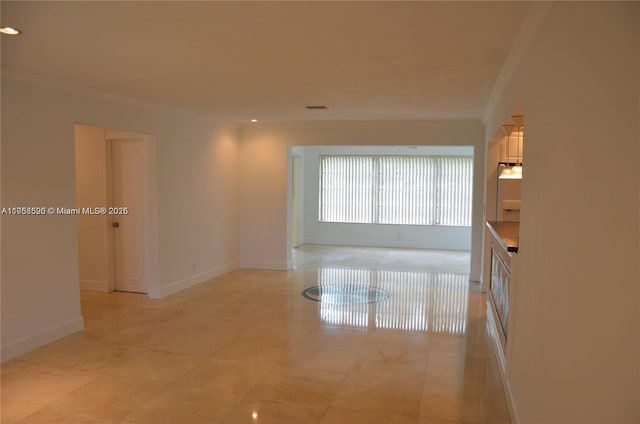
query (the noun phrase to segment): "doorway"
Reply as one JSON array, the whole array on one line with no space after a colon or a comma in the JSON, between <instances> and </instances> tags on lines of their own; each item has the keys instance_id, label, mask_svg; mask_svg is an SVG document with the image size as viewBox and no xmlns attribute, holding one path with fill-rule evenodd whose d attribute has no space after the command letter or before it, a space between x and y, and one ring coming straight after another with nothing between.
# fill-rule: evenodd
<instances>
[{"instance_id":1,"label":"doorway","mask_svg":"<svg viewBox=\"0 0 640 424\"><path fill-rule=\"evenodd\" d=\"M291 191L292 218L291 233L292 238L291 239L292 247L295 248L301 245L301 229L302 190L301 165L301 158L297 155L293 155L291 159L292 172Z\"/></svg>"},{"instance_id":2,"label":"doorway","mask_svg":"<svg viewBox=\"0 0 640 424\"><path fill-rule=\"evenodd\" d=\"M157 239L154 229L153 196L153 175L150 171L153 167L150 137L146 134L81 125L76 125L75 132L76 166L76 187L78 215L78 254L80 285L82 289L107 292L122 291L152 294L155 279L153 263L156 250L152 241Z\"/></svg>"}]
</instances>

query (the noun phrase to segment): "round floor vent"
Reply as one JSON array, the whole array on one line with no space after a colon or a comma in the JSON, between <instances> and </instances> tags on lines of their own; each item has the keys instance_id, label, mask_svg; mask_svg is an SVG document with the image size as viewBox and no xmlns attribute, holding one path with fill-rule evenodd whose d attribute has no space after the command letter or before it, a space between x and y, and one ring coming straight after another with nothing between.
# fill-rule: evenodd
<instances>
[{"instance_id":1,"label":"round floor vent","mask_svg":"<svg viewBox=\"0 0 640 424\"><path fill-rule=\"evenodd\" d=\"M331 284L327 285L314 286L304 289L301 293L303 297L315 301L334 305L367 304L376 303L384 301L390 298L391 294L388 290L362 284Z\"/></svg>"}]
</instances>

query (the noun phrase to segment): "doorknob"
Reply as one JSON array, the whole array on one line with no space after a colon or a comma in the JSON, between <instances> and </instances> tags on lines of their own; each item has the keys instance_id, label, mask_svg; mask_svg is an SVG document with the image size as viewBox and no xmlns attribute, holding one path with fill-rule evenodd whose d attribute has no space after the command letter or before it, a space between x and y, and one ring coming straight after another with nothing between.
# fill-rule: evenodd
<instances>
[{"instance_id":1,"label":"doorknob","mask_svg":"<svg viewBox=\"0 0 640 424\"><path fill-rule=\"evenodd\" d=\"M119 223L117 222L113 222L112 225L114 228L118 228L119 227Z\"/></svg>"}]
</instances>

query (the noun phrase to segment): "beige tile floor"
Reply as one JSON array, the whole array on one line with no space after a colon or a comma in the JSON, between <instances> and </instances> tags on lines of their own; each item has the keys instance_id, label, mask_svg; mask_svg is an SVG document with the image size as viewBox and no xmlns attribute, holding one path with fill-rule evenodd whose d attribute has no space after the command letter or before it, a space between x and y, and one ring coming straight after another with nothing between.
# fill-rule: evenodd
<instances>
[{"instance_id":1,"label":"beige tile floor","mask_svg":"<svg viewBox=\"0 0 640 424\"><path fill-rule=\"evenodd\" d=\"M474 284L468 284L469 254L456 252L313 246L303 246L294 252L295 269L288 272L249 270L238 270L161 300L153 300L141 294L83 292L81 298L86 330L2 364L2 423L264 423L379 424L509 423L508 415L496 364L485 327L485 297ZM360 295L372 286L389 298L379 303L353 303L371 298ZM301 290L320 284L324 302L320 303L301 297Z\"/></svg>"}]
</instances>

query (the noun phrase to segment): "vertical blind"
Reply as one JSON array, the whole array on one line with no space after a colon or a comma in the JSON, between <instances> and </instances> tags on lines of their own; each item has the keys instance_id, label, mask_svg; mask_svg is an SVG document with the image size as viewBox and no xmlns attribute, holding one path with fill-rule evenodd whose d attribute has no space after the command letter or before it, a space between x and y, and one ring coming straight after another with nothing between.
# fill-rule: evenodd
<instances>
[{"instance_id":1,"label":"vertical blind","mask_svg":"<svg viewBox=\"0 0 640 424\"><path fill-rule=\"evenodd\" d=\"M365 223L456 226L471 226L472 175L473 161L472 156L320 156L320 185L319 216L321 222Z\"/></svg>"}]
</instances>

